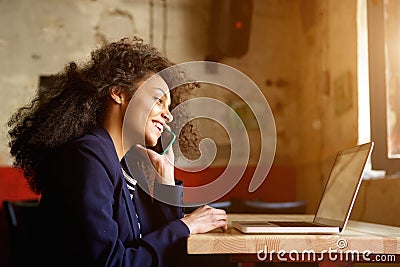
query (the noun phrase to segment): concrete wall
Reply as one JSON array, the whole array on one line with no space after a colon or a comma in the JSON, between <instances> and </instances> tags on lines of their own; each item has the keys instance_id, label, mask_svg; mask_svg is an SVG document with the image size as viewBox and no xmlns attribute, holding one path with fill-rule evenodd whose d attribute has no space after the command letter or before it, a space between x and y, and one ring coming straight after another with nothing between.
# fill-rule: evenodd
<instances>
[{"instance_id":1,"label":"concrete wall","mask_svg":"<svg viewBox=\"0 0 400 267\"><path fill-rule=\"evenodd\" d=\"M332 160L338 150L355 145L357 141L357 50L356 1L307 1L310 6L300 8L303 35L301 39L302 60L300 80L301 88L299 95L299 137L301 141L297 164L299 172L298 181L299 179L298 194L299 198L308 199L310 211L316 210L319 199L314 197L321 194L331 167ZM336 85L342 82L346 84L346 95L338 100L335 96L340 87Z\"/></svg>"},{"instance_id":2,"label":"concrete wall","mask_svg":"<svg viewBox=\"0 0 400 267\"><path fill-rule=\"evenodd\" d=\"M299 199L305 199L309 203L308 211L314 213L318 206L319 199L322 194L332 164L337 151L357 144L358 103L357 91L357 1L312 1L302 2L299 8L302 33L300 40L301 57L300 64L301 73L299 77L300 89L298 101L298 137L300 146L297 155L298 160L293 164L297 166L297 194ZM395 225L400 225L398 208L399 202L395 196L399 192L400 178L385 178L383 179L365 180L362 184L352 214L352 219Z\"/></svg>"},{"instance_id":3,"label":"concrete wall","mask_svg":"<svg viewBox=\"0 0 400 267\"><path fill-rule=\"evenodd\" d=\"M297 63L300 63L301 53L295 45L299 42L300 37L299 12L300 1L296 0L286 1L278 1L269 0L265 1L254 1L254 10L252 20L252 26L250 38L249 52L243 58L228 58L223 60L223 62L242 71L247 75L259 86L267 100L273 113L275 121L277 134L277 148L274 163L280 165L292 165L295 161L300 142L297 137L298 134L297 115L299 104L297 100L300 89L299 79L300 73L300 69Z\"/></svg>"}]
</instances>

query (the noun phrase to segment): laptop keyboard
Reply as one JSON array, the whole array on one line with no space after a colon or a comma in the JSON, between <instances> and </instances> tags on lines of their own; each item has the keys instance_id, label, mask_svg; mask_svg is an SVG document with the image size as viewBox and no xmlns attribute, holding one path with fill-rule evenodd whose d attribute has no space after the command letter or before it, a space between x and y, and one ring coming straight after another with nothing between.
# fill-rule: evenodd
<instances>
[{"instance_id":1,"label":"laptop keyboard","mask_svg":"<svg viewBox=\"0 0 400 267\"><path fill-rule=\"evenodd\" d=\"M312 222L294 221L270 221L270 223L272 223L282 227L312 227L321 226L320 224L312 223Z\"/></svg>"}]
</instances>

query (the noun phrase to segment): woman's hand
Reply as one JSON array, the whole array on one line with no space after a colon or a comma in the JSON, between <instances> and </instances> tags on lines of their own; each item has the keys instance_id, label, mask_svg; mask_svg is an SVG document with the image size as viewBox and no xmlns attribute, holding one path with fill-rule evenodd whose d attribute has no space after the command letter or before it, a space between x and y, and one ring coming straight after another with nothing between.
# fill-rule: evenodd
<instances>
[{"instance_id":1,"label":"woman's hand","mask_svg":"<svg viewBox=\"0 0 400 267\"><path fill-rule=\"evenodd\" d=\"M228 219L225 210L220 209L216 209L206 205L204 205L194 211L190 214L180 219L188 226L191 234L204 233L217 228L221 228L224 232L227 228Z\"/></svg>"},{"instance_id":2,"label":"woman's hand","mask_svg":"<svg viewBox=\"0 0 400 267\"><path fill-rule=\"evenodd\" d=\"M137 150L146 158L148 158L155 170L155 180L159 183L169 185L175 185L174 174L174 155L171 147L164 155L160 155L160 154L150 149L144 147L140 145L136 145Z\"/></svg>"}]
</instances>

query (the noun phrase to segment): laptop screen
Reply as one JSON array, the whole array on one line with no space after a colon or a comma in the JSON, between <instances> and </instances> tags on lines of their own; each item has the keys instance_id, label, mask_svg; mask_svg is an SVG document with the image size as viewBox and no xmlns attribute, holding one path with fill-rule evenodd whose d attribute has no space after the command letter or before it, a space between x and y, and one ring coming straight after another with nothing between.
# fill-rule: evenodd
<instances>
[{"instance_id":1,"label":"laptop screen","mask_svg":"<svg viewBox=\"0 0 400 267\"><path fill-rule=\"evenodd\" d=\"M344 228L350 215L350 212L354 203L361 181L363 170L373 145L373 142L361 145L341 151L337 155L329 176L328 180L315 217L315 222L336 226Z\"/></svg>"}]
</instances>

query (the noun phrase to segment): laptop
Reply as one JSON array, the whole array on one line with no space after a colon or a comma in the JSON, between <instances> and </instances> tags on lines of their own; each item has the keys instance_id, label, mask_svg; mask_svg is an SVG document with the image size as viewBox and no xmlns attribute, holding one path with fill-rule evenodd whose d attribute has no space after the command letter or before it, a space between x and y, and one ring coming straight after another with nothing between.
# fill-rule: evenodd
<instances>
[{"instance_id":1,"label":"laptop","mask_svg":"<svg viewBox=\"0 0 400 267\"><path fill-rule=\"evenodd\" d=\"M338 234L344 229L347 223L360 186L365 165L373 147L373 142L369 142L355 147L343 150L337 153L334 163L332 167L322 196L316 213L312 222L286 221L232 221L232 226L244 233L254 233L283 234L295 233L302 234Z\"/></svg>"}]
</instances>

